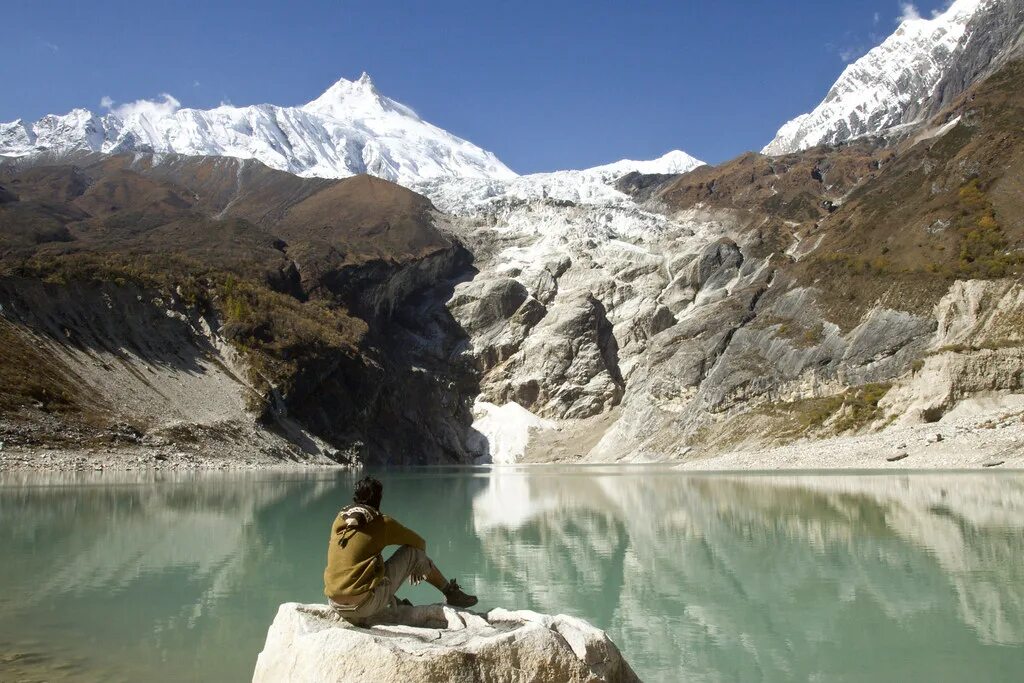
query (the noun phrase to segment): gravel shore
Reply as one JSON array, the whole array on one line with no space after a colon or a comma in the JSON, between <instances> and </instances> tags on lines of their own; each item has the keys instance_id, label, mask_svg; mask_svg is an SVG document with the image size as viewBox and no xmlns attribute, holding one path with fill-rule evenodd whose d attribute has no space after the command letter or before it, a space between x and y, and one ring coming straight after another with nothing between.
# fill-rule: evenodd
<instances>
[{"instance_id":1,"label":"gravel shore","mask_svg":"<svg viewBox=\"0 0 1024 683\"><path fill-rule=\"evenodd\" d=\"M682 463L677 467L688 470L883 469L989 469L993 470L1024 469L1024 411L1017 410L979 413L965 410L949 414L939 423L888 427L885 431L861 435L802 441L772 448L746 449L699 458Z\"/></svg>"},{"instance_id":2,"label":"gravel shore","mask_svg":"<svg viewBox=\"0 0 1024 683\"><path fill-rule=\"evenodd\" d=\"M247 448L219 443L190 444L186 447L172 446L154 447L135 445L104 448L70 449L66 448L22 447L0 449L0 471L105 471L162 470L211 470L258 469L288 467L338 467L343 465L323 455L308 455L289 450L276 451L257 448Z\"/></svg>"},{"instance_id":3,"label":"gravel shore","mask_svg":"<svg viewBox=\"0 0 1024 683\"><path fill-rule=\"evenodd\" d=\"M1010 410L990 411L957 410L938 423L897 426L869 434L800 441L777 447L745 447L721 454L700 455L677 465L678 469L707 471L869 469L959 469L1024 470L1024 395L1019 406ZM328 467L344 466L344 458L335 453L336 460L325 455L304 453L278 438L244 443L227 443L219 441L163 445L128 444L107 447L77 448L34 446L0 446L0 471L67 471L210 470Z\"/></svg>"}]
</instances>

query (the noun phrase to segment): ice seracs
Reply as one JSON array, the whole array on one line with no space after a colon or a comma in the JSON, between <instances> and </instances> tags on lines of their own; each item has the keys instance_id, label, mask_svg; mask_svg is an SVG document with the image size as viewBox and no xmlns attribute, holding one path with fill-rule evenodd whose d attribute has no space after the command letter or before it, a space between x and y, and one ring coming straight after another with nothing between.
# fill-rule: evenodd
<instances>
[{"instance_id":1,"label":"ice seracs","mask_svg":"<svg viewBox=\"0 0 1024 683\"><path fill-rule=\"evenodd\" d=\"M489 204L504 201L526 202L547 199L592 205L612 205L631 204L627 196L614 187L614 181L633 171L650 174L670 174L685 173L705 163L680 150L673 150L656 159L639 161L626 159L581 170L568 170L524 175L510 179L491 179L463 178L456 181L434 180L418 184L414 188L432 199L437 207L454 214L472 214Z\"/></svg>"},{"instance_id":2,"label":"ice seracs","mask_svg":"<svg viewBox=\"0 0 1024 683\"><path fill-rule=\"evenodd\" d=\"M517 175L492 154L421 119L412 109L382 95L366 73L353 82L341 78L319 97L302 106L288 107L266 104L239 107L224 105L208 110L162 106L114 108L104 116L79 108L64 116L49 115L31 124L19 121L0 125L0 155L21 156L44 152L61 155L73 152L150 152L255 158L271 167L304 176L338 178L366 172L407 186L433 178L512 179Z\"/></svg>"},{"instance_id":3,"label":"ice seracs","mask_svg":"<svg viewBox=\"0 0 1024 683\"><path fill-rule=\"evenodd\" d=\"M945 11L930 19L916 17L907 19L881 44L847 67L822 101L815 109L792 120L782 126L773 141L762 150L764 154L779 155L824 144L835 144L862 136L883 133L898 126L914 123L927 114L935 91L972 37L971 20L981 11L996 4L1001 0L957 0Z\"/></svg>"}]
</instances>

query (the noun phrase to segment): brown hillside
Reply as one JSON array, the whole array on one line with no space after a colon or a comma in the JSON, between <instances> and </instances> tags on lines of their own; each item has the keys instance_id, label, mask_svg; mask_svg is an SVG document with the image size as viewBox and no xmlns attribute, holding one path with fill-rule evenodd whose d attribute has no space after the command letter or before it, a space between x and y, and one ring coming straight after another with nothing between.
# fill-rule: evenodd
<instances>
[{"instance_id":1,"label":"brown hillside","mask_svg":"<svg viewBox=\"0 0 1024 683\"><path fill-rule=\"evenodd\" d=\"M1024 174L1024 63L1016 61L970 91L932 121L929 129L905 142L879 174L858 186L843 205L807 237L822 236L820 246L795 269L802 281L831 283L827 291L844 292L845 302L832 298L832 311L859 310L880 298L908 311L929 308L954 278L997 278L1021 273L1024 262L1024 203L1020 192Z\"/></svg>"},{"instance_id":2,"label":"brown hillside","mask_svg":"<svg viewBox=\"0 0 1024 683\"><path fill-rule=\"evenodd\" d=\"M429 200L393 183L365 176L338 180L304 179L243 160L170 157L156 163L149 157L91 155L71 164L27 166L17 163L0 166L0 277L8 336L26 350L37 337L61 347L75 341L84 351L102 337L100 352L122 353L116 347L128 341L115 332L98 336L76 333L91 314L49 302L55 309L39 319L19 293L35 282L61 292L92 291L91 301L102 301L98 286L127 300L161 302L202 329L201 320L213 320L215 333L230 342L247 362L250 384L259 391L250 407L267 422L288 413L321 437L371 460L456 461L464 456L460 433L446 423L469 422L468 406L453 387L466 385L461 369L445 364L447 348L462 339L462 332L430 292L469 267L468 252L434 226L434 212ZM90 395L87 384L69 390L67 361L56 358L38 378L16 371L17 359L5 360L3 376L20 380L6 392L0 416L17 414L29 421L39 402L25 397L51 394L76 409L66 411L68 421L82 418L82 430L119 419L131 422L131 406L114 406L110 412L85 411L76 397ZM416 330L418 315L393 315L410 301L431 311L421 322L430 329ZM405 400L410 392L430 398L413 407ZM416 356L428 338L438 345ZM443 381L421 371L435 366ZM210 340L198 339L196 346L211 349ZM105 309L95 311L97 321L111 314Z\"/></svg>"}]
</instances>

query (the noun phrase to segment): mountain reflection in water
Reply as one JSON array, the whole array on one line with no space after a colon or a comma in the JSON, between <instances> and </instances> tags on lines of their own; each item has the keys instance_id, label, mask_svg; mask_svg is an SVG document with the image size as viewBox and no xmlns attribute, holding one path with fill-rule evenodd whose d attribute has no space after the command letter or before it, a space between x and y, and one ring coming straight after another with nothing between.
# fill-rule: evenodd
<instances>
[{"instance_id":1,"label":"mountain reflection in water","mask_svg":"<svg viewBox=\"0 0 1024 683\"><path fill-rule=\"evenodd\" d=\"M651 476L646 472L595 471L585 475L554 476L538 470L496 471L473 503L475 527L487 555L500 569L500 580L477 587L481 593L509 603L526 594L538 611L581 611L609 630L627 652L644 652L647 672L675 672L699 679L716 673L726 679L872 678L882 680L977 678L979 671L991 671L990 680L1020 680L1024 667L1024 477L951 474L800 476Z\"/></svg>"},{"instance_id":2,"label":"mountain reflection in water","mask_svg":"<svg viewBox=\"0 0 1024 683\"><path fill-rule=\"evenodd\" d=\"M608 630L645 680L1020 680L1024 662L1024 476L1012 474L810 475L706 475L649 467L522 468L405 470L378 473L385 482L384 509L426 536L433 558L481 597L481 608L504 606L577 614ZM0 475L0 542L5 550L0 577L0 680L115 681L247 680L279 602L322 601L320 576L330 520L350 496L353 472L144 475ZM403 592L417 602L437 601L436 593L423 585Z\"/></svg>"}]
</instances>

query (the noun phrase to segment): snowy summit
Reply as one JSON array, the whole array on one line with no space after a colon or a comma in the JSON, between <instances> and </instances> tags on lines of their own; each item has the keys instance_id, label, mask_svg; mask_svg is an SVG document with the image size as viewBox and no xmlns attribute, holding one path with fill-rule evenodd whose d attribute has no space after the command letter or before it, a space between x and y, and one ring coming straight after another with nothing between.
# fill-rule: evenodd
<instances>
[{"instance_id":1,"label":"snowy summit","mask_svg":"<svg viewBox=\"0 0 1024 683\"><path fill-rule=\"evenodd\" d=\"M510 179L517 175L490 153L421 119L412 109L382 95L365 72L357 81L340 79L315 100L296 108L265 104L240 107L224 105L208 110L180 108L176 99L165 94L163 102L141 102L113 108L104 116L79 108L63 116L49 115L31 124L20 120L0 125L0 155L19 156L48 152L60 155L77 152L149 152L254 158L273 168L308 177L341 178L364 172L405 185L437 178Z\"/></svg>"},{"instance_id":2,"label":"snowy summit","mask_svg":"<svg viewBox=\"0 0 1024 683\"><path fill-rule=\"evenodd\" d=\"M882 133L902 125L915 123L925 115L936 91L972 38L972 20L993 4L990 0L956 0L946 11L931 18L912 16L905 19L891 36L845 69L825 98L815 109L784 124L775 137L762 151L769 155L779 155L824 144L835 144L862 136Z\"/></svg>"},{"instance_id":3,"label":"snowy summit","mask_svg":"<svg viewBox=\"0 0 1024 683\"><path fill-rule=\"evenodd\" d=\"M313 100L296 108L265 104L237 107L225 104L209 110L184 108L168 94L160 101L142 101L109 108L104 116L80 108L62 116L48 115L30 125L20 120L0 125L0 155L19 156L48 153L60 156L83 152L144 152L256 159L273 168L308 177L341 178L365 172L423 192L446 208L473 206L499 196L526 200L553 198L589 203L619 202L626 198L611 186L616 179L634 170L646 173L684 173L703 163L678 149L649 161L623 160L593 168L517 176L493 154L421 119L412 109L380 93L366 72L353 82L342 78Z\"/></svg>"}]
</instances>

